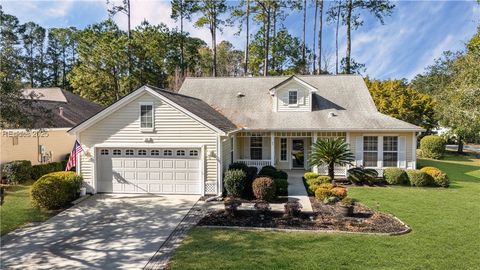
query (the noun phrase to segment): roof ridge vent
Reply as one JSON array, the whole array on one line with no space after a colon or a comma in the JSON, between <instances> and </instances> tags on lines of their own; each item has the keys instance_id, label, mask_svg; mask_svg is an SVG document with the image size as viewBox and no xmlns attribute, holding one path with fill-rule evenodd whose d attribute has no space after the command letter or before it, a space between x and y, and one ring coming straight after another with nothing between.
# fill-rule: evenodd
<instances>
[{"instance_id":1,"label":"roof ridge vent","mask_svg":"<svg viewBox=\"0 0 480 270\"><path fill-rule=\"evenodd\" d=\"M338 116L333 112L329 112L329 117L333 117Z\"/></svg>"},{"instance_id":2,"label":"roof ridge vent","mask_svg":"<svg viewBox=\"0 0 480 270\"><path fill-rule=\"evenodd\" d=\"M236 96L239 98L246 96L244 95L246 94L242 92L238 92Z\"/></svg>"}]
</instances>

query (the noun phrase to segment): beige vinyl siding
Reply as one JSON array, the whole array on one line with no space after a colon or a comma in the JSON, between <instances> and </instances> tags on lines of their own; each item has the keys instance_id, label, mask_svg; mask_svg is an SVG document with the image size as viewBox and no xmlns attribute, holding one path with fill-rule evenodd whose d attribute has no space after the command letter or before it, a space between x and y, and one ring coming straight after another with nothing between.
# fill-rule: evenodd
<instances>
[{"instance_id":1,"label":"beige vinyl siding","mask_svg":"<svg viewBox=\"0 0 480 270\"><path fill-rule=\"evenodd\" d=\"M415 132L397 132L399 133L391 132L350 132L349 140L350 148L352 153L356 153L356 137L361 136L405 136L406 140L405 142L406 148L406 160L407 168L415 168L415 156L416 154L413 149L414 145L413 144L413 140L415 136Z\"/></svg>"},{"instance_id":2,"label":"beige vinyl siding","mask_svg":"<svg viewBox=\"0 0 480 270\"><path fill-rule=\"evenodd\" d=\"M178 145L183 143L201 145L205 145L206 149L204 155L206 162L205 168L206 178L206 182L217 182L217 161L214 156L208 155L213 151L217 156L217 134L212 130L175 108L163 102L158 98L148 93L145 93L136 99L121 107L111 114L80 133L79 135L82 144L87 148L90 153L90 157L82 156L81 173L84 177L85 181L93 184L93 161L95 154L91 148L96 145L101 144L145 144L145 138L153 138L152 146L159 144L165 145L172 144ZM154 102L154 132L140 132L139 105L142 102Z\"/></svg>"},{"instance_id":3,"label":"beige vinyl siding","mask_svg":"<svg viewBox=\"0 0 480 270\"><path fill-rule=\"evenodd\" d=\"M16 160L29 160L33 165L40 164L38 148L40 144L45 146L45 153L51 152L52 156L50 162L58 162L63 160L67 154L71 152L75 140L75 136L68 134L66 129L46 129L44 132L45 135L39 137L33 136L18 136L18 144L13 145L14 138L6 135L9 131L16 132L24 130L1 130L0 145L0 164ZM29 134L30 134L38 130L31 130Z\"/></svg>"},{"instance_id":4,"label":"beige vinyl siding","mask_svg":"<svg viewBox=\"0 0 480 270\"><path fill-rule=\"evenodd\" d=\"M231 158L231 137L228 137L224 136L226 137L221 137L222 147L222 162L223 172L225 172L227 170L230 163Z\"/></svg>"},{"instance_id":5,"label":"beige vinyl siding","mask_svg":"<svg viewBox=\"0 0 480 270\"><path fill-rule=\"evenodd\" d=\"M283 86L276 90L275 97L275 102L274 106L276 106L273 111L311 111L312 107L311 102L311 95L309 89L295 81L291 81ZM303 97L303 102L298 104L298 106L292 105L288 105L288 91L295 90L298 92L298 100L300 101L301 97ZM287 104L282 100L286 99Z\"/></svg>"}]
</instances>

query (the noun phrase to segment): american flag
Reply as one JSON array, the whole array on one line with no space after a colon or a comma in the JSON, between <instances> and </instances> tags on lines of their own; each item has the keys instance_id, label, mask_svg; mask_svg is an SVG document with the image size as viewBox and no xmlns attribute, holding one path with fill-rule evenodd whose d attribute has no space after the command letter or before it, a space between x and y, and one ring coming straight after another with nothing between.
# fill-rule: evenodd
<instances>
[{"instance_id":1,"label":"american flag","mask_svg":"<svg viewBox=\"0 0 480 270\"><path fill-rule=\"evenodd\" d=\"M78 140L76 140L73 148L70 154L69 160L68 160L65 171L69 171L72 167L76 167L77 165L77 154L83 151L83 150Z\"/></svg>"}]
</instances>

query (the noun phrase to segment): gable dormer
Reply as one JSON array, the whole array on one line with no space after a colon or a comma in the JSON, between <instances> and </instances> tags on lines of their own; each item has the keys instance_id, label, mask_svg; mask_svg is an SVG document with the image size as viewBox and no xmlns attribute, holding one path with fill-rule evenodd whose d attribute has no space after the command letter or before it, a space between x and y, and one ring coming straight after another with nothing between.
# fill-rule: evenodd
<instances>
[{"instance_id":1,"label":"gable dormer","mask_svg":"<svg viewBox=\"0 0 480 270\"><path fill-rule=\"evenodd\" d=\"M312 94L318 90L296 76L292 76L278 84L270 89L270 94L272 97L273 108L272 108L274 112L289 111L312 111Z\"/></svg>"}]
</instances>

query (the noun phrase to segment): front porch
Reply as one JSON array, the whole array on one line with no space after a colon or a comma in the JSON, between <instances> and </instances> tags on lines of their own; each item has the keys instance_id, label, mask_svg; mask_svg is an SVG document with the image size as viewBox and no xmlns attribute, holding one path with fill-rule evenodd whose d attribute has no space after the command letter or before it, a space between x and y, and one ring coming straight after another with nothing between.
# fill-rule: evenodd
<instances>
[{"instance_id":1,"label":"front porch","mask_svg":"<svg viewBox=\"0 0 480 270\"><path fill-rule=\"evenodd\" d=\"M312 167L308 162L312 144L319 138L336 137L340 137L344 138L348 141L347 132L308 132L304 131L288 132L280 132L276 131L268 132L240 132L233 134L231 154L233 162L239 162L247 165L256 167L260 170L264 166L270 165L283 170L314 171L326 175L328 170L326 166L318 167ZM346 176L347 167L335 167L335 175L340 176Z\"/></svg>"}]
</instances>

